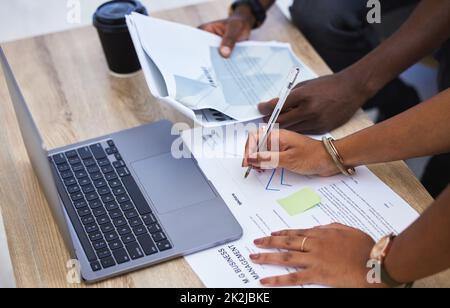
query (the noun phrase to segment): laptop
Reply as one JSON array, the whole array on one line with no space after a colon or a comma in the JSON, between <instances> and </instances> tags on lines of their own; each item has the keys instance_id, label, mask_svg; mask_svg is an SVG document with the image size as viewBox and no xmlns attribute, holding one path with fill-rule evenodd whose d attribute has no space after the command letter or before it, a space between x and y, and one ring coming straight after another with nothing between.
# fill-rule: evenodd
<instances>
[{"instance_id":1,"label":"laptop","mask_svg":"<svg viewBox=\"0 0 450 308\"><path fill-rule=\"evenodd\" d=\"M194 158L174 159L170 149L176 137L171 135L172 124L167 121L146 125L53 150L47 151L4 53L0 47L0 60L28 155L64 240L73 258L79 261L81 278L88 283L95 282L217 246L241 238L243 231L212 183L205 177Z\"/></svg>"}]
</instances>

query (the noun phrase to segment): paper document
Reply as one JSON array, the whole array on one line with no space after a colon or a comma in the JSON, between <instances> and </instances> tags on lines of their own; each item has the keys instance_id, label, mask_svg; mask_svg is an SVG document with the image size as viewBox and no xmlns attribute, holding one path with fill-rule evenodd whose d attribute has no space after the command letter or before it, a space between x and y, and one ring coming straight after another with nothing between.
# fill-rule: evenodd
<instances>
[{"instance_id":1,"label":"paper document","mask_svg":"<svg viewBox=\"0 0 450 308\"><path fill-rule=\"evenodd\" d=\"M162 76L167 92L167 96L192 111L213 110L239 122L258 119L262 117L258 110L257 105L262 102L278 97L280 91L285 84L287 76L293 67L302 67L299 82L318 77L296 57L289 44L274 42L244 42L237 45L230 59L221 58L218 49L222 40L219 36L194 28L133 13L129 18L134 26L136 34L135 43L141 46L145 54L155 64ZM214 118L219 123L230 119Z\"/></svg>"},{"instance_id":2,"label":"paper document","mask_svg":"<svg viewBox=\"0 0 450 308\"><path fill-rule=\"evenodd\" d=\"M2 215L0 210L0 288L15 288L16 286L13 270L8 247L7 239Z\"/></svg>"},{"instance_id":3,"label":"paper document","mask_svg":"<svg viewBox=\"0 0 450 308\"><path fill-rule=\"evenodd\" d=\"M253 243L255 239L269 235L274 231L289 229L303 229L337 222L363 230L376 240L392 232L399 234L417 218L418 214L402 199L380 180L366 167L357 168L357 175L353 177L337 176L325 178L301 176L282 169L269 171L262 174L253 171L248 179L244 180L245 169L241 167L244 145L247 138L245 134L241 136L217 135L205 137L202 144L191 145L193 130L184 133L183 138L186 145L190 145L192 151L204 173L215 186L243 228L245 234L241 240L190 256L186 259L207 287L260 287L259 279L269 276L287 274L295 270L291 268L254 265L249 258L249 254L261 252ZM229 158L218 159L213 156L220 151L225 152Z\"/></svg>"}]
</instances>

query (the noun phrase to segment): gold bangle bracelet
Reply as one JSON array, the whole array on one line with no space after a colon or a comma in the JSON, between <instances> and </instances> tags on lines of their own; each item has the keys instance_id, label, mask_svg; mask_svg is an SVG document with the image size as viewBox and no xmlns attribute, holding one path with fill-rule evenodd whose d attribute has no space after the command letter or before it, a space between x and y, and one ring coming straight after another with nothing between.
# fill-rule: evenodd
<instances>
[{"instance_id":1,"label":"gold bangle bracelet","mask_svg":"<svg viewBox=\"0 0 450 308\"><path fill-rule=\"evenodd\" d=\"M334 139L325 137L324 136L322 140L325 148L341 173L347 176L352 176L356 174L356 172L355 168L345 166L344 161L342 157L339 153L336 147L333 143Z\"/></svg>"}]
</instances>

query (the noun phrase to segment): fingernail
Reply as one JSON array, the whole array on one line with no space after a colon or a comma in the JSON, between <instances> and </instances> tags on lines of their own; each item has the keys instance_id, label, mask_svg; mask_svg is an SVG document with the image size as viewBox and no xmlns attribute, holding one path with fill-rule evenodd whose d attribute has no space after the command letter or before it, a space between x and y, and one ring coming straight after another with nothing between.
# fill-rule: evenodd
<instances>
[{"instance_id":1,"label":"fingernail","mask_svg":"<svg viewBox=\"0 0 450 308\"><path fill-rule=\"evenodd\" d=\"M256 239L255 241L254 239L254 244L257 245L261 245L262 244L264 240L262 239Z\"/></svg>"},{"instance_id":2,"label":"fingernail","mask_svg":"<svg viewBox=\"0 0 450 308\"><path fill-rule=\"evenodd\" d=\"M260 258L260 254L251 254L250 257L251 260L258 260Z\"/></svg>"},{"instance_id":3,"label":"fingernail","mask_svg":"<svg viewBox=\"0 0 450 308\"><path fill-rule=\"evenodd\" d=\"M231 49L229 47L225 46L223 46L223 48L222 46L220 50L222 55L222 56L227 57L229 57L231 53Z\"/></svg>"},{"instance_id":4,"label":"fingernail","mask_svg":"<svg viewBox=\"0 0 450 308\"><path fill-rule=\"evenodd\" d=\"M272 232L271 235L273 236L277 236L281 235L281 232L277 231L279 232Z\"/></svg>"},{"instance_id":5,"label":"fingernail","mask_svg":"<svg viewBox=\"0 0 450 308\"><path fill-rule=\"evenodd\" d=\"M269 284L269 280L267 279L261 279L260 282L262 285L266 285Z\"/></svg>"}]
</instances>

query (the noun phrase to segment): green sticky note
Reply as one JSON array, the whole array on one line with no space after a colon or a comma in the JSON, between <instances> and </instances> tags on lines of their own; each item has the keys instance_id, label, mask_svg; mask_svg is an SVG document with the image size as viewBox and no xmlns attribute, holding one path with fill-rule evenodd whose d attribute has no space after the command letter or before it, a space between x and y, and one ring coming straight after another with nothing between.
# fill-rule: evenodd
<instances>
[{"instance_id":1,"label":"green sticky note","mask_svg":"<svg viewBox=\"0 0 450 308\"><path fill-rule=\"evenodd\" d=\"M321 202L321 198L316 192L309 188L305 188L288 197L277 201L290 216L294 216L303 213L308 210L316 206Z\"/></svg>"}]
</instances>

